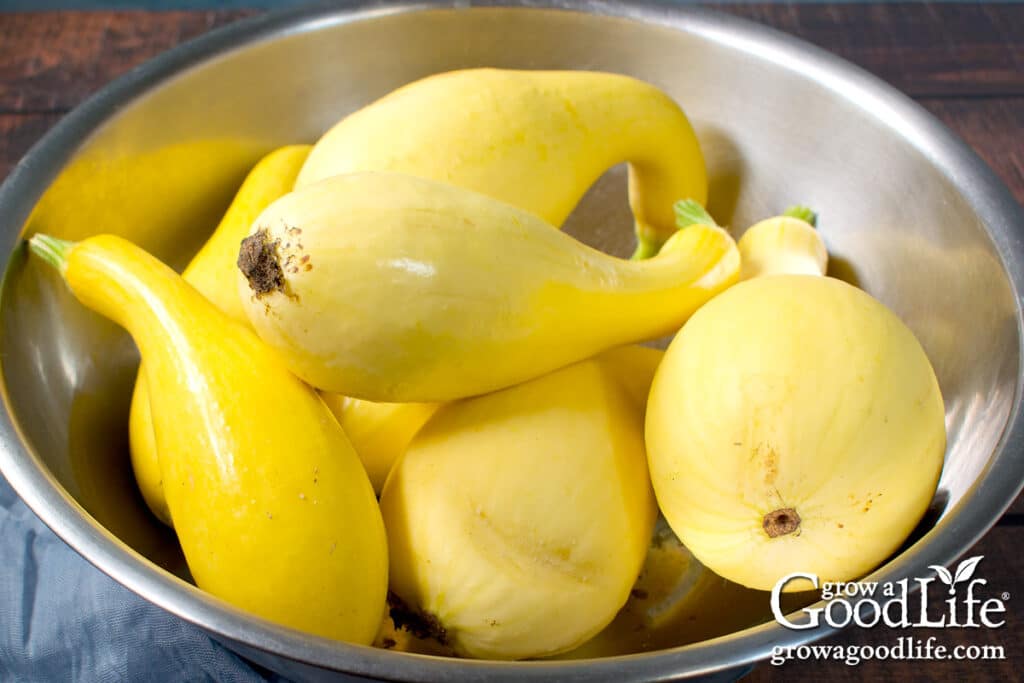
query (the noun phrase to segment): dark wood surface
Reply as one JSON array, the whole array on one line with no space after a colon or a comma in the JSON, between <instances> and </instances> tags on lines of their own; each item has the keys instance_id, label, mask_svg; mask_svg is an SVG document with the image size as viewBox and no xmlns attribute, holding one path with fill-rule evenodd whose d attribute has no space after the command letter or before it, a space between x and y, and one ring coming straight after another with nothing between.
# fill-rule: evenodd
<instances>
[{"instance_id":1,"label":"dark wood surface","mask_svg":"<svg viewBox=\"0 0 1024 683\"><path fill-rule=\"evenodd\" d=\"M1009 186L1018 201L1024 204L1024 4L937 4L925 3L875 4L777 4L708 5L768 25L816 44L867 69L916 99L973 147ZM252 13L248 11L198 11L184 12L100 11L0 14L0 180L36 140L66 112L98 88L147 59L184 40ZM1024 680L1024 607L1024 552L1024 499L1018 499L1003 520L966 555L986 555L982 573L992 587L1009 593L1007 625L997 630L949 630L933 633L913 631L915 637L937 636L943 644L1004 645L1007 659L1000 661L867 661L855 667L832 661L791 662L779 668L762 663L746 680L820 680L925 681ZM877 628L869 630L851 629L825 642L840 645L891 645L904 633Z\"/></svg>"}]
</instances>

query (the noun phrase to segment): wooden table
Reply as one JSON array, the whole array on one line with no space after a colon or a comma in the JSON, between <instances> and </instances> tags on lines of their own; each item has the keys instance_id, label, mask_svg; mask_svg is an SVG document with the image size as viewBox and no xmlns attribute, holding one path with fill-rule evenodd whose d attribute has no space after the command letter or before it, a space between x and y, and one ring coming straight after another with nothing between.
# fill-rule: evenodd
<instances>
[{"instance_id":1,"label":"wooden table","mask_svg":"<svg viewBox=\"0 0 1024 683\"><path fill-rule=\"evenodd\" d=\"M1024 204L1024 4L867 4L753 4L710 6L783 30L827 49L871 71L917 100L971 145L1009 186L1018 201ZM54 12L0 14L0 179L5 175L39 137L64 114L91 93L135 65L184 40L252 13L244 11L145 12L139 11ZM913 631L917 638L935 634L944 644L1003 645L1007 654L1005 661L867 661L855 667L836 662L791 662L780 668L761 664L747 680L900 680L1024 680L1024 606L1024 553L1024 499L1018 499L996 527L966 555L986 555L983 573L990 585L1010 593L1007 625L996 630ZM827 642L836 644L892 645L903 632L879 629L851 629Z\"/></svg>"}]
</instances>

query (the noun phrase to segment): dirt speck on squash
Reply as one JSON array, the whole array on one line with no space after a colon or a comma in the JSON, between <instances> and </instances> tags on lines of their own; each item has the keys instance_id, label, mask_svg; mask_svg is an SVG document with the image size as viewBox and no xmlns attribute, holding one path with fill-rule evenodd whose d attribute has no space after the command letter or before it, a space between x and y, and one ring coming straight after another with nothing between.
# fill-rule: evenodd
<instances>
[{"instance_id":1,"label":"dirt speck on squash","mask_svg":"<svg viewBox=\"0 0 1024 683\"><path fill-rule=\"evenodd\" d=\"M435 616L410 606L392 592L389 592L388 601L390 605L389 615L397 629L404 629L417 638L434 640L442 645L448 645L448 634L446 629Z\"/></svg>"},{"instance_id":2,"label":"dirt speck on squash","mask_svg":"<svg viewBox=\"0 0 1024 683\"><path fill-rule=\"evenodd\" d=\"M236 265L247 279L250 287L257 298L275 291L284 292L284 273L278 258L277 248L279 241L270 239L268 231L264 228L242 240Z\"/></svg>"}]
</instances>

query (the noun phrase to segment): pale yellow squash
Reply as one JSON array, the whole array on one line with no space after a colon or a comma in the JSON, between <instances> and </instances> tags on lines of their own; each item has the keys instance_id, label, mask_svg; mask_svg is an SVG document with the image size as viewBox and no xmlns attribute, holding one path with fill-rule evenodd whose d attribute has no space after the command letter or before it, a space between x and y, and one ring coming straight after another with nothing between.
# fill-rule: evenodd
<instances>
[{"instance_id":1,"label":"pale yellow squash","mask_svg":"<svg viewBox=\"0 0 1024 683\"><path fill-rule=\"evenodd\" d=\"M610 348L674 332L701 304L736 281L740 262L734 241L718 227L698 225L679 231L654 259L630 262L603 254L554 229L536 216L478 193L441 183L398 173L360 173L333 177L295 191L275 202L257 219L243 249L238 283L247 315L261 338L279 351L293 372L320 389L374 401L435 402L483 393L521 382Z\"/></svg>"},{"instance_id":2,"label":"pale yellow squash","mask_svg":"<svg viewBox=\"0 0 1024 683\"><path fill-rule=\"evenodd\" d=\"M394 463L404 451L416 433L441 405L433 403L375 403L324 392L321 397L335 415L357 449L375 490L379 494ZM651 380L663 354L661 350L633 345L605 351L599 358L615 375L622 384L630 398L642 409L646 402Z\"/></svg>"},{"instance_id":3,"label":"pale yellow squash","mask_svg":"<svg viewBox=\"0 0 1024 683\"><path fill-rule=\"evenodd\" d=\"M183 278L232 319L248 324L236 288L235 273L239 242L246 236L253 221L270 203L292 190L299 171L311 148L307 145L292 145L275 150L262 159L249 173L214 233L183 272ZM370 475L375 491L379 493L389 466L404 449L414 433L430 415L432 408L422 404L380 404L352 399L327 393L322 397L342 425ZM129 419L130 450L133 469L144 500L157 517L166 524L171 524L163 491L153 434L145 375L141 367L132 398Z\"/></svg>"},{"instance_id":4,"label":"pale yellow squash","mask_svg":"<svg viewBox=\"0 0 1024 683\"><path fill-rule=\"evenodd\" d=\"M379 494L394 462L403 452L415 434L440 406L434 403L377 403L348 397L338 394L323 392L321 397L334 414L357 450L375 491Z\"/></svg>"},{"instance_id":5,"label":"pale yellow squash","mask_svg":"<svg viewBox=\"0 0 1024 683\"><path fill-rule=\"evenodd\" d=\"M737 244L741 261L740 280L775 274L794 274L825 275L828 267L828 252L822 236L815 228L817 220L817 213L804 205L795 205L788 208L781 214L758 222L746 229ZM718 225L702 205L691 199L683 199L675 204L676 222L678 227L683 228L692 225Z\"/></svg>"},{"instance_id":6,"label":"pale yellow squash","mask_svg":"<svg viewBox=\"0 0 1024 683\"><path fill-rule=\"evenodd\" d=\"M816 214L806 207L794 206L781 215L758 222L748 228L741 237L738 243L741 259L740 280L746 280L766 275L789 274L826 275L828 266L828 253L823 239L815 228Z\"/></svg>"},{"instance_id":7,"label":"pale yellow squash","mask_svg":"<svg viewBox=\"0 0 1024 683\"><path fill-rule=\"evenodd\" d=\"M480 658L516 659L553 654L577 646L607 625L625 602L646 555L656 512L644 458L642 410L613 370L599 360L587 360L505 390L443 406L418 433L388 479L380 502L389 538L392 592L405 604L405 622L412 622L458 654Z\"/></svg>"},{"instance_id":8,"label":"pale yellow squash","mask_svg":"<svg viewBox=\"0 0 1024 683\"><path fill-rule=\"evenodd\" d=\"M702 565L678 540L663 520L659 519L643 567L626 604L607 627L578 647L559 655L556 659L585 659L615 656L673 648L737 632L772 619L770 603L764 592L749 589L720 577ZM780 608L787 614L818 600L815 593L787 593L780 597ZM421 641L403 641L403 647L421 647Z\"/></svg>"},{"instance_id":9,"label":"pale yellow squash","mask_svg":"<svg viewBox=\"0 0 1024 683\"><path fill-rule=\"evenodd\" d=\"M654 374L664 355L664 350L633 344L612 349L594 357L600 362L617 378L626 391L639 415L643 416L645 411L651 384Z\"/></svg>"},{"instance_id":10,"label":"pale yellow squash","mask_svg":"<svg viewBox=\"0 0 1024 683\"><path fill-rule=\"evenodd\" d=\"M149 399L163 487L170 515L193 577L200 588L258 616L324 637L369 644L377 631L386 596L387 550L382 520L369 479L343 431L315 391L290 374L275 355L244 325L234 322L164 264L123 239L107 235L72 243L37 235L30 240L33 251L59 270L72 292L83 304L122 325L132 334L144 360L147 383L161 390L150 392Z\"/></svg>"},{"instance_id":11,"label":"pale yellow squash","mask_svg":"<svg viewBox=\"0 0 1024 683\"><path fill-rule=\"evenodd\" d=\"M836 279L807 275L771 275L742 282L708 303L689 321L669 346L652 385L646 420L647 449L652 479L662 512L679 538L703 564L725 578L755 589L770 590L780 578L794 572L809 572L826 581L848 581L868 573L897 549L919 522L935 492L945 448L944 411L938 383L925 353L909 329L891 311L863 291ZM807 589L806 582L794 582L787 589Z\"/></svg>"},{"instance_id":12,"label":"pale yellow squash","mask_svg":"<svg viewBox=\"0 0 1024 683\"><path fill-rule=\"evenodd\" d=\"M629 161L629 201L635 217L639 256L651 256L675 231L672 205L677 199L692 198L703 204L707 194L707 176L699 143L685 114L668 95L651 84L623 75L591 71L532 71L492 69L469 69L438 74L410 83L341 120L317 142L297 181L300 188L334 175L358 171L398 171L454 184L518 206L559 227L594 181L609 167Z\"/></svg>"}]
</instances>

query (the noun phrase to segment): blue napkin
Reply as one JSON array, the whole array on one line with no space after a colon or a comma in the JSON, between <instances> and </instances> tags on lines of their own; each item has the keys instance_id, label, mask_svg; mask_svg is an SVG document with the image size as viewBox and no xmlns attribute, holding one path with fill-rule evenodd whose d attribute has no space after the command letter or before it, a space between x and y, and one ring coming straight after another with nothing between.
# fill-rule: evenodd
<instances>
[{"instance_id":1,"label":"blue napkin","mask_svg":"<svg viewBox=\"0 0 1024 683\"><path fill-rule=\"evenodd\" d=\"M204 632L142 599L99 571L64 543L30 511L0 475L0 681L81 681L85 682L126 681L182 681L251 682L282 681L277 676L268 677L207 636Z\"/></svg>"}]
</instances>

